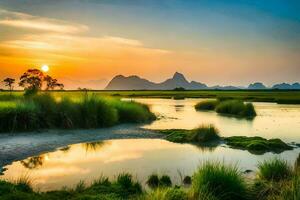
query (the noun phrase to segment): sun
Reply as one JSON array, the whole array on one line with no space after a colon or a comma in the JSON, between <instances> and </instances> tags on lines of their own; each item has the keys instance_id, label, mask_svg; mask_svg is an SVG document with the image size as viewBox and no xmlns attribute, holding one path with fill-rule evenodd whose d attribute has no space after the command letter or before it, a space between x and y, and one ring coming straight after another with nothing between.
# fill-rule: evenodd
<instances>
[{"instance_id":1,"label":"sun","mask_svg":"<svg viewBox=\"0 0 300 200\"><path fill-rule=\"evenodd\" d=\"M43 72L48 72L49 70L49 69L48 65L43 65L41 68Z\"/></svg>"}]
</instances>

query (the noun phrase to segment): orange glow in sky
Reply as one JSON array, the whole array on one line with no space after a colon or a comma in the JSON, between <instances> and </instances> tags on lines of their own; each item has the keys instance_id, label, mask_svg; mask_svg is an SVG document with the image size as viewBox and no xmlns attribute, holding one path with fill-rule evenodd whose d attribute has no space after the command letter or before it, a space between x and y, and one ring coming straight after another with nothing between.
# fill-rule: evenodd
<instances>
[{"instance_id":1,"label":"orange glow in sky","mask_svg":"<svg viewBox=\"0 0 300 200\"><path fill-rule=\"evenodd\" d=\"M102 89L112 77L119 74L128 75L137 75L156 82L162 81L170 77L176 71L183 73L188 79L206 83L210 85L247 85L252 82L261 81L268 85L278 82L294 82L299 81L300 65L300 51L299 44L300 38L296 34L300 28L300 24L290 18L282 19L273 13L264 13L258 8L238 6L247 11L249 16L237 17L241 13L227 13L217 12L220 8L215 5L203 5L167 4L167 8L163 9L161 4L149 5L149 9L141 5L105 3L87 3L79 12L78 5L68 4L64 1L54 3L50 1L44 4L36 3L32 8L30 3L25 4L3 1L0 6L0 79L7 77L17 78L28 68L41 68L41 66L50 66L51 70L44 68L42 70L63 82L67 88L87 87L97 89ZM109 18L107 13L119 13L115 16ZM252 20L260 19L259 23L253 24L248 18ZM55 9L47 10L47 5ZM229 5L226 9L236 8ZM208 9L213 6L216 10ZM275 27L282 27L278 31Z\"/></svg>"}]
</instances>

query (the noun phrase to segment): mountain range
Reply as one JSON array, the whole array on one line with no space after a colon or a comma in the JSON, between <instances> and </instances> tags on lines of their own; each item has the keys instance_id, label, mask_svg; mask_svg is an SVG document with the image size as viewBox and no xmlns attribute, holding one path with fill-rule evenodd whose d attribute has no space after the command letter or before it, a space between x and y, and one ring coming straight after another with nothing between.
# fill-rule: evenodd
<instances>
[{"instance_id":1,"label":"mountain range","mask_svg":"<svg viewBox=\"0 0 300 200\"><path fill-rule=\"evenodd\" d=\"M250 84L248 87L226 86L218 86L220 85L210 87L203 83L194 81L189 82L182 73L176 72L173 77L166 80L160 83L155 83L148 80L135 75L130 76L126 77L122 75L118 75L113 78L108 84L105 89L108 90L172 90L176 88L183 88L189 90L213 89L218 90L230 90L247 89L252 90L273 89L287 89L291 90L296 89L300 89L300 83L289 84L285 83L277 84L270 88L266 87L263 83L258 82Z\"/></svg>"}]
</instances>

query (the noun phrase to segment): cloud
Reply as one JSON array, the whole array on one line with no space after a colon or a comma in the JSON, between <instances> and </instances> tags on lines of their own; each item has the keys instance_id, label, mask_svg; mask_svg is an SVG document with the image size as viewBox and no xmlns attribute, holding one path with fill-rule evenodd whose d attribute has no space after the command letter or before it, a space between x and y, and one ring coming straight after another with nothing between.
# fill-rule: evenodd
<instances>
[{"instance_id":1,"label":"cloud","mask_svg":"<svg viewBox=\"0 0 300 200\"><path fill-rule=\"evenodd\" d=\"M61 33L65 33L72 34L77 33L84 32L88 30L88 27L84 25L80 24L73 23L61 20L40 17L18 12L14 12L5 10L4 9L0 9L0 25L9 26L26 29L30 29L43 31L47 31Z\"/></svg>"},{"instance_id":2,"label":"cloud","mask_svg":"<svg viewBox=\"0 0 300 200\"><path fill-rule=\"evenodd\" d=\"M94 37L84 36L80 36L64 34L50 34L33 34L25 35L21 38L16 40L9 40L2 42L1 46L7 48L30 50L36 50L55 53L63 55L67 55L71 56L71 54L75 55L79 57L89 57L90 60L93 55L96 59L98 55L112 55L126 53L127 55L132 53L141 55L146 54L157 55L161 55L171 53L168 50L146 47L141 41L137 40L119 37L112 36Z\"/></svg>"}]
</instances>

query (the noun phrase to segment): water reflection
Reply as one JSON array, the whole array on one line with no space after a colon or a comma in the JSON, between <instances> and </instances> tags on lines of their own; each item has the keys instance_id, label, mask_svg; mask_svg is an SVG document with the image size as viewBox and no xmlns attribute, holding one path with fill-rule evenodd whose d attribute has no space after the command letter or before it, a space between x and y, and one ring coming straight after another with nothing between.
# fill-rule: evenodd
<instances>
[{"instance_id":1,"label":"water reflection","mask_svg":"<svg viewBox=\"0 0 300 200\"><path fill-rule=\"evenodd\" d=\"M86 152L95 152L101 149L101 148L107 143L103 141L96 141L98 142L83 143L82 145L84 148Z\"/></svg>"},{"instance_id":2,"label":"water reflection","mask_svg":"<svg viewBox=\"0 0 300 200\"><path fill-rule=\"evenodd\" d=\"M39 167L42 166L45 160L45 155L40 155L42 156L37 156L31 157L22 161L20 161L23 166L28 169L34 169Z\"/></svg>"},{"instance_id":3,"label":"water reflection","mask_svg":"<svg viewBox=\"0 0 300 200\"><path fill-rule=\"evenodd\" d=\"M198 112L194 109L194 105L200 101L206 100L204 99L186 99L182 100L164 99L147 99L137 98L136 101L150 105L151 110L158 115L164 117L159 120L153 122L152 124L143 126L146 128L153 129L168 129L172 128L179 129L191 129L203 124L214 124L219 131L221 135L225 137L230 136L260 136L268 139L275 138L279 138L287 142L300 142L300 136L299 132L300 128L300 105L287 105L272 103L262 103L264 102L254 103L255 108L257 112L257 116L253 120L241 119L238 118L220 115L215 112Z\"/></svg>"},{"instance_id":4,"label":"water reflection","mask_svg":"<svg viewBox=\"0 0 300 200\"><path fill-rule=\"evenodd\" d=\"M215 161L219 160L228 163L237 163L241 170L255 170L257 163L269 158L276 156L272 153L267 153L261 156L254 155L246 151L232 149L224 146L217 145L207 146L197 146L189 144L178 144L159 139L125 139L121 140L111 140L85 144L80 144L70 145L67 151L57 150L57 151L26 159L22 161L15 162L10 165L4 167L8 168L0 178L11 180L15 180L26 173L33 181L34 187L43 191L59 189L65 186L72 187L81 180L85 181L88 184L103 175L113 179L116 175L124 172L128 172L134 176L144 185L148 176L153 173L170 175L174 184L180 184L181 180L178 171L185 175L192 175L201 162L209 160ZM278 155L293 164L300 152L299 148L292 151L286 151Z\"/></svg>"},{"instance_id":5,"label":"water reflection","mask_svg":"<svg viewBox=\"0 0 300 200\"><path fill-rule=\"evenodd\" d=\"M184 110L184 105L175 105L174 108L175 106L175 110L176 112L180 112Z\"/></svg>"}]
</instances>

